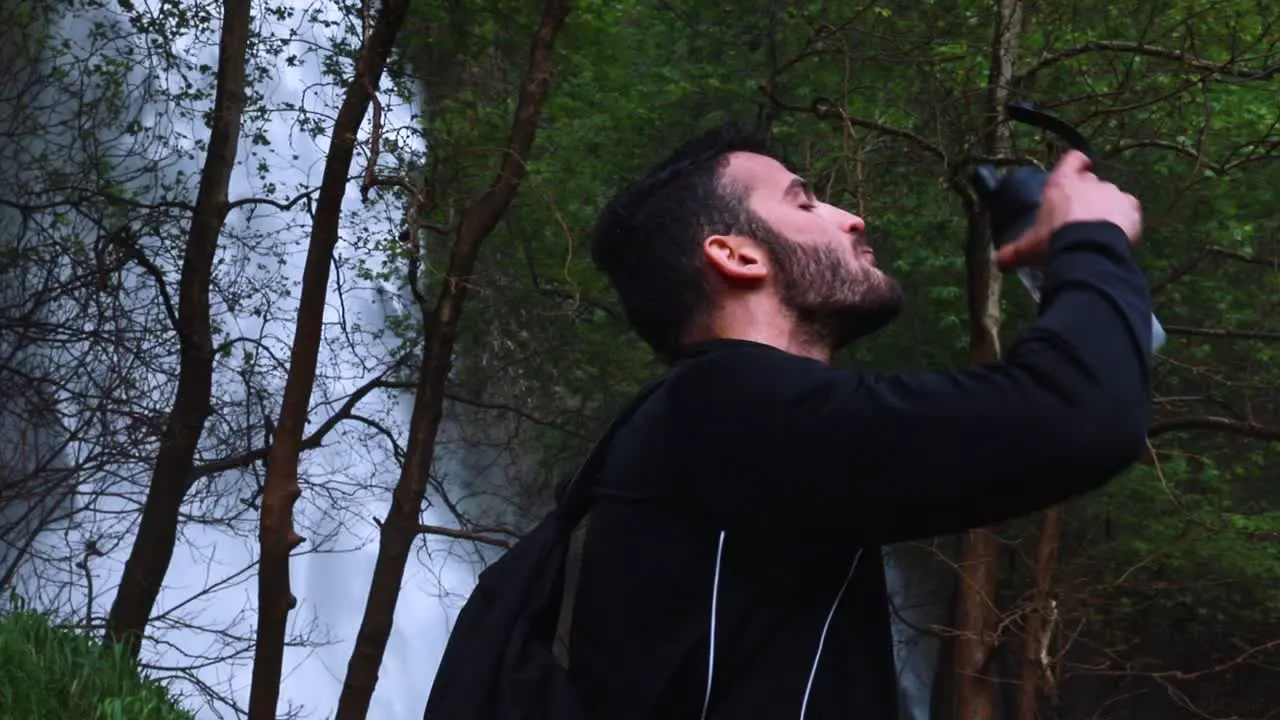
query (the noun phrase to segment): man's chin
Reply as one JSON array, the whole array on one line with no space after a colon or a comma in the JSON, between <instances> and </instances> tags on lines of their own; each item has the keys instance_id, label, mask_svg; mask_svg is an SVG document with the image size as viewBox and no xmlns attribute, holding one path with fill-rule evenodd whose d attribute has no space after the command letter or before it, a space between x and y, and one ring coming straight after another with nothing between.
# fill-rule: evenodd
<instances>
[{"instance_id":1,"label":"man's chin","mask_svg":"<svg viewBox=\"0 0 1280 720\"><path fill-rule=\"evenodd\" d=\"M833 352L872 335L891 324L901 314L903 307L903 295L895 290L873 298L867 298L856 304L842 307L838 309L829 308L823 311L801 312L800 317L802 324L808 327L814 340L830 348Z\"/></svg>"},{"instance_id":2,"label":"man's chin","mask_svg":"<svg viewBox=\"0 0 1280 720\"><path fill-rule=\"evenodd\" d=\"M835 338L836 344L832 350L837 350L873 335L888 326L902 314L902 302L900 294L895 299L882 302L870 307L864 306L858 309L856 313L845 318L840 331Z\"/></svg>"}]
</instances>

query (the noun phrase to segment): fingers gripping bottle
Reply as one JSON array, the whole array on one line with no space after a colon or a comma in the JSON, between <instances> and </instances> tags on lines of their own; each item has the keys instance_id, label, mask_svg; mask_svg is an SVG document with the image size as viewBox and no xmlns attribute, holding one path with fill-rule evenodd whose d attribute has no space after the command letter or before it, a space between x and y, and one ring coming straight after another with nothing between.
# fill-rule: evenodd
<instances>
[{"instance_id":1,"label":"fingers gripping bottle","mask_svg":"<svg viewBox=\"0 0 1280 720\"><path fill-rule=\"evenodd\" d=\"M1044 188L1048 177L1048 172L1036 166L1019 166L1011 169L1001 176L992 165L984 164L975 168L972 180L980 199L989 211L993 244L998 248L1018 238L1032 226L1038 213ZM1035 109L1030 104L1016 103L1008 106L1006 111L1010 119L1053 132L1068 141L1073 147L1092 159L1095 155L1089 143L1077 129L1056 117ZM1035 301L1040 303L1040 291L1043 281L1043 272L1040 268L1022 267L1015 272ZM1166 333L1153 313L1152 320L1151 352L1159 350L1166 342Z\"/></svg>"}]
</instances>

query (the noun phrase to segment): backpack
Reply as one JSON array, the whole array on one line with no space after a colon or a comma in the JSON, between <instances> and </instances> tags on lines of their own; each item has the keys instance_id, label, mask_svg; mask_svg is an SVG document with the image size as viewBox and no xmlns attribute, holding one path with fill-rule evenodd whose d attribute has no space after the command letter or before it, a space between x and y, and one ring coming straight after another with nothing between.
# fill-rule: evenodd
<instances>
[{"instance_id":1,"label":"backpack","mask_svg":"<svg viewBox=\"0 0 1280 720\"><path fill-rule=\"evenodd\" d=\"M475 588L458 615L444 651L427 702L423 720L584 720L586 716L569 678L565 653L555 646L567 636L562 610L571 600L576 582L565 583L571 571L570 546L576 530L587 516L610 442L618 430L668 378L670 371L647 384L615 418L579 470L556 490L556 507L496 561L480 573Z\"/></svg>"}]
</instances>

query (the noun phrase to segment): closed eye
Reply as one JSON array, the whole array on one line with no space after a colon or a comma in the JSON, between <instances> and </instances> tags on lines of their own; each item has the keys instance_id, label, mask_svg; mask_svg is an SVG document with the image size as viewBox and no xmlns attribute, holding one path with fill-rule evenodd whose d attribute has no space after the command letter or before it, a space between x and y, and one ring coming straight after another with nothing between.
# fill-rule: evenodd
<instances>
[{"instance_id":1,"label":"closed eye","mask_svg":"<svg viewBox=\"0 0 1280 720\"><path fill-rule=\"evenodd\" d=\"M803 202L799 206L802 210L811 211L817 207L816 198L809 184L801 178L796 177L791 180L784 193L784 197L797 197Z\"/></svg>"}]
</instances>

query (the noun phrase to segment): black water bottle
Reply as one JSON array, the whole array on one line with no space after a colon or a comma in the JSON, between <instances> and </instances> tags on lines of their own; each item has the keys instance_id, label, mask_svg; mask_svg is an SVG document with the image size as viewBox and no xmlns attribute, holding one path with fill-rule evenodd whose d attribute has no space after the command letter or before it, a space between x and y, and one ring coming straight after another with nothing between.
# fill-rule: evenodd
<instances>
[{"instance_id":1,"label":"black water bottle","mask_svg":"<svg viewBox=\"0 0 1280 720\"><path fill-rule=\"evenodd\" d=\"M981 164L975 168L971 181L989 215L993 245L997 250L1022 236L1035 222L1049 173L1036 166L1018 166L1010 169L1002 175L990 164ZM1052 131L1066 139L1073 147L1092 158L1094 154L1090 144L1077 129L1057 118L1042 112L1025 103L1010 105L1006 110L1010 119ZM1035 267L1022 267L1015 272L1038 304L1040 300L1043 274L1042 269ZM1157 318L1152 314L1151 352L1161 349L1166 340L1166 333Z\"/></svg>"}]
</instances>

